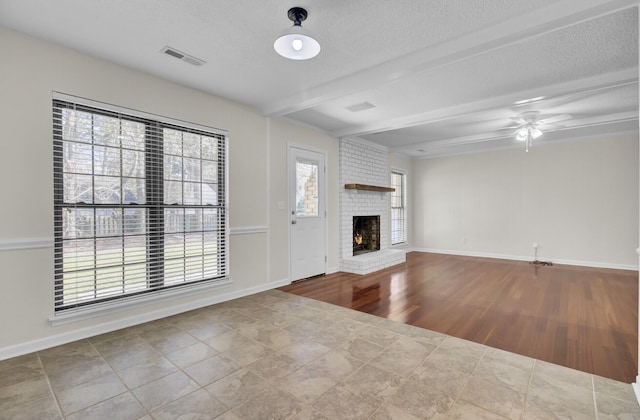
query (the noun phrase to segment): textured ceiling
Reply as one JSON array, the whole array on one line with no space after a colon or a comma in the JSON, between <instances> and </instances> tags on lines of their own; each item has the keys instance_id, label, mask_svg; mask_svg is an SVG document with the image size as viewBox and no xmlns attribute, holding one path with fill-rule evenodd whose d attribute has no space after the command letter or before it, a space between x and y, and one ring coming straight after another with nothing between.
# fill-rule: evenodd
<instances>
[{"instance_id":1,"label":"textured ceiling","mask_svg":"<svg viewBox=\"0 0 640 420\"><path fill-rule=\"evenodd\" d=\"M419 157L515 146L513 117L531 109L548 116L568 114L572 117L548 129L540 142L556 141L592 133L638 130L638 16L636 0L441 0L349 1L215 0L0 0L0 25L258 108L267 116L282 116L308 124L335 136L356 136L385 145L392 151ZM273 50L273 39L290 24L285 12L292 6L306 7L310 16L302 25L315 34L322 46L320 56L299 63L281 58ZM194 67L159 52L166 44L205 61L206 65ZM376 107L355 113L346 108L367 101ZM542 96L542 100L522 105L515 102Z\"/></svg>"}]
</instances>

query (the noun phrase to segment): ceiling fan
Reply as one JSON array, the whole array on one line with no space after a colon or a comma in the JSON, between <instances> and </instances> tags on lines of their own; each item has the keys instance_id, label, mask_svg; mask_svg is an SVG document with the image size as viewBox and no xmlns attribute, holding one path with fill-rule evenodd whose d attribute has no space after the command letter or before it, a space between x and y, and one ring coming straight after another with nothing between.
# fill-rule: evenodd
<instances>
[{"instance_id":1,"label":"ceiling fan","mask_svg":"<svg viewBox=\"0 0 640 420\"><path fill-rule=\"evenodd\" d=\"M539 137L543 134L543 130L550 131L565 127L556 123L572 118L570 114L547 115L549 116L541 115L539 111L526 111L515 117L511 117L512 120L518 124L517 129L514 133L516 140L525 142L525 149L527 153L533 145L533 140Z\"/></svg>"}]
</instances>

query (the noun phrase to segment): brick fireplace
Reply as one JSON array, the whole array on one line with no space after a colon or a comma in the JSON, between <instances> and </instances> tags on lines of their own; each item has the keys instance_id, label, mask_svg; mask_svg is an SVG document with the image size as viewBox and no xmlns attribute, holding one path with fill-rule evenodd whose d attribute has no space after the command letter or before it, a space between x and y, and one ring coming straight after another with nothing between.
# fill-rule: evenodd
<instances>
[{"instance_id":1,"label":"brick fireplace","mask_svg":"<svg viewBox=\"0 0 640 420\"><path fill-rule=\"evenodd\" d=\"M363 140L342 138L339 145L339 179L340 191L339 196L340 226L340 270L347 272L359 274L368 274L405 261L405 251L389 248L389 230L390 202L389 193L356 189L344 189L345 184L363 184L377 186L388 186L390 182L390 174L388 169L386 148ZM377 242L372 249L356 253L355 245L354 219L362 216L375 216L377 227ZM371 249L371 244L366 246Z\"/></svg>"}]
</instances>

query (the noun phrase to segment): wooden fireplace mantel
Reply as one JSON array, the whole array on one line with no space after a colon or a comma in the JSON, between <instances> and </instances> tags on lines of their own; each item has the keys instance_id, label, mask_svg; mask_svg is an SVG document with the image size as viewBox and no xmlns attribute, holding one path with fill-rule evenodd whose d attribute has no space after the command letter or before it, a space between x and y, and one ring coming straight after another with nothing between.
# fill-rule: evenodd
<instances>
[{"instance_id":1,"label":"wooden fireplace mantel","mask_svg":"<svg viewBox=\"0 0 640 420\"><path fill-rule=\"evenodd\" d=\"M345 184L345 189L368 190L366 191L388 192L394 192L396 188L377 186L361 184Z\"/></svg>"}]
</instances>

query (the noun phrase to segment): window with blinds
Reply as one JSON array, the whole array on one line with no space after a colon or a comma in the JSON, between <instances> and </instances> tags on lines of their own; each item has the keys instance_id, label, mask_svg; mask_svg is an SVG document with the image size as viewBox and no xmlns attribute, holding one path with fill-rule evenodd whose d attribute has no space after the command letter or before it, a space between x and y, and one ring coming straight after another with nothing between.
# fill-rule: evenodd
<instances>
[{"instance_id":1,"label":"window with blinds","mask_svg":"<svg viewBox=\"0 0 640 420\"><path fill-rule=\"evenodd\" d=\"M95 102L60 95L53 100L55 271L54 308L59 311L107 303L120 299L206 282L219 282L227 278L227 141L225 132Z\"/></svg>"},{"instance_id":2,"label":"window with blinds","mask_svg":"<svg viewBox=\"0 0 640 420\"><path fill-rule=\"evenodd\" d=\"M391 187L396 189L391 194L391 241L392 245L399 244L406 242L406 227L405 192L406 176L404 173L397 171L391 171Z\"/></svg>"}]
</instances>

